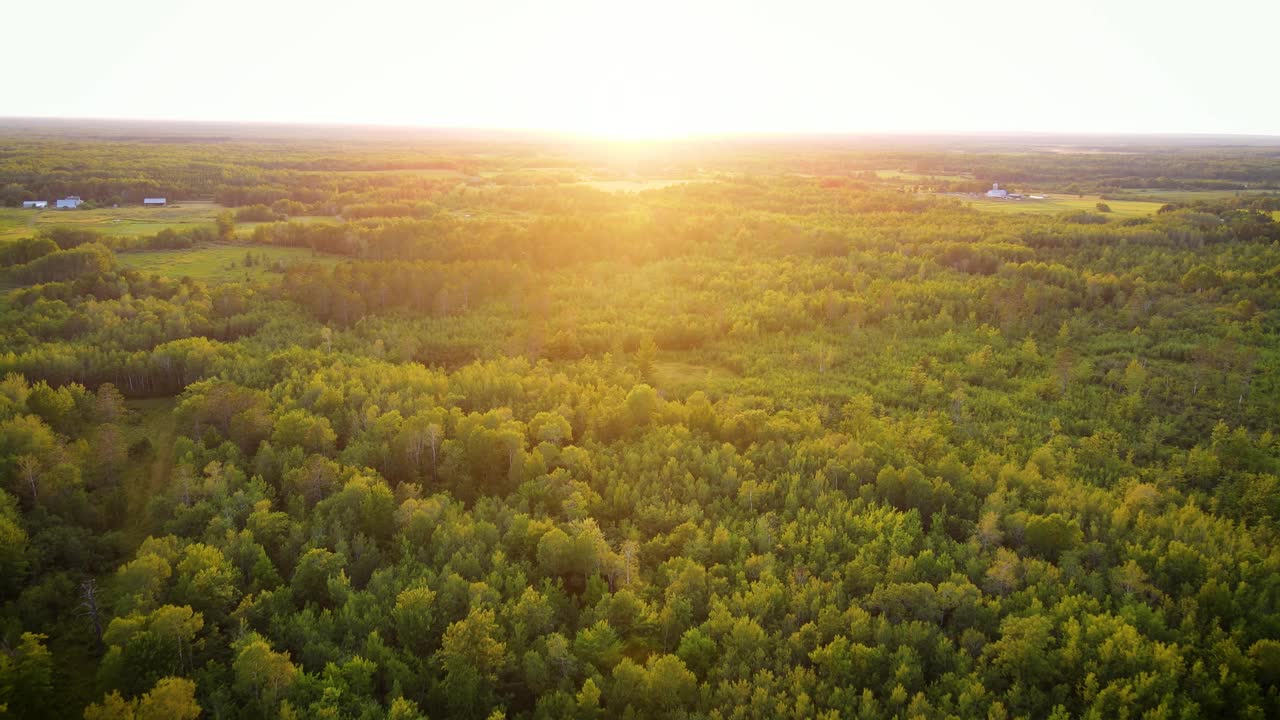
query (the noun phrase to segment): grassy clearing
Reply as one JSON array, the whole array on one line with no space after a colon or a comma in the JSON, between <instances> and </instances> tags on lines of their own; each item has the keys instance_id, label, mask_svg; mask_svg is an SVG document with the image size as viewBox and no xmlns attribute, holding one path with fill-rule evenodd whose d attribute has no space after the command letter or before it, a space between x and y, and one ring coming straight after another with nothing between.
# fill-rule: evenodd
<instances>
[{"instance_id":1,"label":"grassy clearing","mask_svg":"<svg viewBox=\"0 0 1280 720\"><path fill-rule=\"evenodd\" d=\"M254 231L258 226L275 224L273 222L238 222L235 226L237 238L244 240L250 239ZM338 219L332 216L292 216L287 219L287 222L298 223L333 222L337 222Z\"/></svg>"},{"instance_id":2,"label":"grassy clearing","mask_svg":"<svg viewBox=\"0 0 1280 720\"><path fill-rule=\"evenodd\" d=\"M176 405L176 398L151 398L130 400L125 404L134 415L133 421L124 429L129 447L146 439L151 449L146 463L131 463L122 481L128 520L128 529L137 544L144 540L149 520L148 506L152 497L163 492L172 474L174 423L172 411Z\"/></svg>"},{"instance_id":3,"label":"grassy clearing","mask_svg":"<svg viewBox=\"0 0 1280 720\"><path fill-rule=\"evenodd\" d=\"M1105 202L1111 209L1110 217L1123 218L1148 216L1154 214L1160 207L1159 203L1144 201L1122 200L1112 200L1104 201L1097 196L1086 195L1081 198L1073 196L1051 196L1043 200L1004 200L976 198L970 200L972 206L982 211L1052 215L1065 212L1082 210L1096 211L1097 202Z\"/></svg>"},{"instance_id":4,"label":"grassy clearing","mask_svg":"<svg viewBox=\"0 0 1280 720\"><path fill-rule=\"evenodd\" d=\"M117 257L122 267L174 278L188 277L207 282L218 282L260 278L267 274L274 264L314 263L333 264L340 260L336 256L316 254L309 249L255 245L227 244L216 244L186 249L127 252L118 253ZM245 260L250 254L258 261L247 266Z\"/></svg>"},{"instance_id":5,"label":"grassy clearing","mask_svg":"<svg viewBox=\"0 0 1280 720\"><path fill-rule=\"evenodd\" d=\"M0 208L0 240L21 238L31 234L31 228L37 216L41 214L41 211L9 208Z\"/></svg>"},{"instance_id":6,"label":"grassy clearing","mask_svg":"<svg viewBox=\"0 0 1280 720\"><path fill-rule=\"evenodd\" d=\"M651 378L656 388L662 391L667 398L683 399L697 390L713 391L716 387L735 380L736 376L727 370L715 367L675 361L662 361L653 363Z\"/></svg>"}]
</instances>

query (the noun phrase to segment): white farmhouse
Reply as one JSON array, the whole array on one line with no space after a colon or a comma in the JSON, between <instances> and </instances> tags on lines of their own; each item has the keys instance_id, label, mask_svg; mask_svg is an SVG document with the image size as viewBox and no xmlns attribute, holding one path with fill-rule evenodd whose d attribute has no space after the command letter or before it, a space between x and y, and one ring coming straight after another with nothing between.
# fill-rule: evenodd
<instances>
[{"instance_id":1,"label":"white farmhouse","mask_svg":"<svg viewBox=\"0 0 1280 720\"><path fill-rule=\"evenodd\" d=\"M23 201L23 208L29 208L42 209L47 207L47 201L40 200L42 201Z\"/></svg>"},{"instance_id":2,"label":"white farmhouse","mask_svg":"<svg viewBox=\"0 0 1280 720\"><path fill-rule=\"evenodd\" d=\"M1000 188L999 183L993 183L992 189L986 192L986 197L1003 199L1008 197L1009 195L1008 191Z\"/></svg>"},{"instance_id":3,"label":"white farmhouse","mask_svg":"<svg viewBox=\"0 0 1280 720\"><path fill-rule=\"evenodd\" d=\"M166 205L166 198L144 198L143 203L144 206L153 207L162 207Z\"/></svg>"},{"instance_id":4,"label":"white farmhouse","mask_svg":"<svg viewBox=\"0 0 1280 720\"><path fill-rule=\"evenodd\" d=\"M63 209L75 209L82 203L82 199L78 196L69 196L65 198L56 200L56 208Z\"/></svg>"}]
</instances>

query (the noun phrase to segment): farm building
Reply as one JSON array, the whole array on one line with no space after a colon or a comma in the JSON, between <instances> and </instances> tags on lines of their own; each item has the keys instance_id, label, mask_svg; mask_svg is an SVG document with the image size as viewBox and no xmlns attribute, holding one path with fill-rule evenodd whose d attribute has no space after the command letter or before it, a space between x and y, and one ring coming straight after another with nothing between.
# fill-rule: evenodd
<instances>
[{"instance_id":1,"label":"farm building","mask_svg":"<svg viewBox=\"0 0 1280 720\"><path fill-rule=\"evenodd\" d=\"M38 209L47 207L47 201L23 201L23 208L36 208Z\"/></svg>"},{"instance_id":2,"label":"farm building","mask_svg":"<svg viewBox=\"0 0 1280 720\"><path fill-rule=\"evenodd\" d=\"M143 205L148 207L154 206L158 207L166 205L166 198L145 198L143 201Z\"/></svg>"},{"instance_id":3,"label":"farm building","mask_svg":"<svg viewBox=\"0 0 1280 720\"><path fill-rule=\"evenodd\" d=\"M1000 188L999 183L993 183L992 189L986 192L986 196L990 198L1007 198L1009 194L1008 191Z\"/></svg>"},{"instance_id":4,"label":"farm building","mask_svg":"<svg viewBox=\"0 0 1280 720\"><path fill-rule=\"evenodd\" d=\"M56 207L60 209L75 209L82 203L82 199L78 196L68 196L67 198L56 200Z\"/></svg>"}]
</instances>

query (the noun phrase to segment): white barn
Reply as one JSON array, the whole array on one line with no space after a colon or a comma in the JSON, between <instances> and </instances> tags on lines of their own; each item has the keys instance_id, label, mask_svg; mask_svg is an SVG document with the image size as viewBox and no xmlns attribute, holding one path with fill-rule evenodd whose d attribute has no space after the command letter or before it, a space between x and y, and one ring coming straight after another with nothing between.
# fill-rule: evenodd
<instances>
[{"instance_id":1,"label":"white barn","mask_svg":"<svg viewBox=\"0 0 1280 720\"><path fill-rule=\"evenodd\" d=\"M993 183L992 189L986 192L986 197L1003 199L1008 197L1009 195L1008 191L1000 188L999 183Z\"/></svg>"},{"instance_id":2,"label":"white barn","mask_svg":"<svg viewBox=\"0 0 1280 720\"><path fill-rule=\"evenodd\" d=\"M66 198L56 200L56 207L60 209L75 209L82 203L82 199L78 196L69 196Z\"/></svg>"},{"instance_id":3,"label":"white barn","mask_svg":"<svg viewBox=\"0 0 1280 720\"><path fill-rule=\"evenodd\" d=\"M47 207L47 201L39 200L41 201L23 201L23 208L34 208L41 209Z\"/></svg>"},{"instance_id":4,"label":"white barn","mask_svg":"<svg viewBox=\"0 0 1280 720\"><path fill-rule=\"evenodd\" d=\"M154 206L158 207L166 205L166 198L144 198L143 203L144 206Z\"/></svg>"}]
</instances>

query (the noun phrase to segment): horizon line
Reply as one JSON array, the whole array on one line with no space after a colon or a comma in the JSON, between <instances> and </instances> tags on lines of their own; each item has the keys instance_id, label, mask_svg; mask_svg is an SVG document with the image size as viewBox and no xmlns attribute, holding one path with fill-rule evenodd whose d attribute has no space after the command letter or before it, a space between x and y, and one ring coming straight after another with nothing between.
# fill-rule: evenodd
<instances>
[{"instance_id":1,"label":"horizon line","mask_svg":"<svg viewBox=\"0 0 1280 720\"><path fill-rule=\"evenodd\" d=\"M469 133L626 143L681 142L744 139L760 140L777 139L899 138L908 139L947 138L1016 139L1043 138L1103 139L1240 139L1280 141L1280 133L1250 133L1217 131L1143 130L1100 130L918 129L896 130L874 129L824 130L744 130L698 131L615 137L605 133L563 128L517 127L489 125L439 125L373 121L163 118L154 117L0 115L0 127L16 123L55 123L144 124L162 126L221 126L247 129L257 127L284 128L307 128L319 130L358 130L413 131L427 133Z\"/></svg>"}]
</instances>

